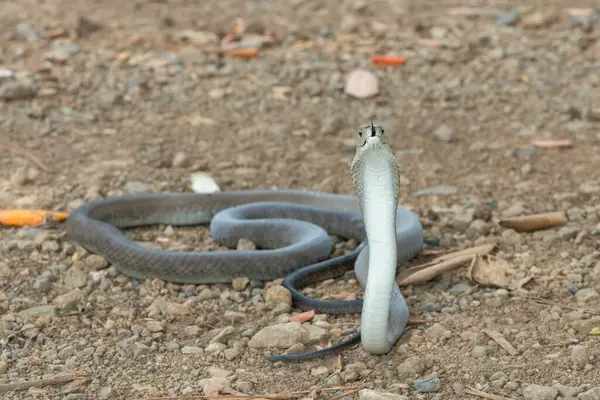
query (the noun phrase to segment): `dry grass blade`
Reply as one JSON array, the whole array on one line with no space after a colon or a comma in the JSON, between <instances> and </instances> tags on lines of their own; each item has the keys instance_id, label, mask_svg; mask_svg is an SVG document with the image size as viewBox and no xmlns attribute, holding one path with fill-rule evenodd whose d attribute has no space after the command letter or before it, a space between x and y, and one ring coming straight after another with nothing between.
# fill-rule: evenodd
<instances>
[{"instance_id":1,"label":"dry grass blade","mask_svg":"<svg viewBox=\"0 0 600 400\"><path fill-rule=\"evenodd\" d=\"M579 311L587 313L593 315L600 315L600 310L590 309L588 308L571 306L563 303L556 302L539 297L531 296L527 296L526 298L533 301L538 303L538 304L555 306L568 309L575 311Z\"/></svg>"},{"instance_id":2,"label":"dry grass blade","mask_svg":"<svg viewBox=\"0 0 600 400\"><path fill-rule=\"evenodd\" d=\"M45 171L49 171L49 167L44 163L42 162L40 158L19 147L11 145L4 145L0 144L0 149L4 149L16 155L19 155L31 161Z\"/></svg>"},{"instance_id":3,"label":"dry grass blade","mask_svg":"<svg viewBox=\"0 0 600 400\"><path fill-rule=\"evenodd\" d=\"M22 382L12 383L0 384L0 393L3 393L11 391L20 391L27 390L31 388L42 388L46 387L70 382L83 377L81 374L61 374L49 378Z\"/></svg>"},{"instance_id":4,"label":"dry grass blade","mask_svg":"<svg viewBox=\"0 0 600 400\"><path fill-rule=\"evenodd\" d=\"M508 342L502 334L496 331L490 330L485 330L484 328L483 332L485 333L499 345L511 355L513 356L518 354L518 352L514 346Z\"/></svg>"},{"instance_id":5,"label":"dry grass blade","mask_svg":"<svg viewBox=\"0 0 600 400\"><path fill-rule=\"evenodd\" d=\"M518 232L531 232L561 226L567 223L567 218L564 212L560 211L561 212L554 212L535 214L526 216L522 216L506 219L499 221L499 225L505 228L512 229Z\"/></svg>"},{"instance_id":6,"label":"dry grass blade","mask_svg":"<svg viewBox=\"0 0 600 400\"><path fill-rule=\"evenodd\" d=\"M472 255L463 255L426 268L411 274L399 280L398 283L401 286L413 285L426 282L446 272L463 265L473 260L474 256Z\"/></svg>"},{"instance_id":7,"label":"dry grass blade","mask_svg":"<svg viewBox=\"0 0 600 400\"><path fill-rule=\"evenodd\" d=\"M241 399L239 400L256 399L286 400L310 394L309 389L304 391L289 392L259 395L215 395L211 396L195 395L173 396L150 397L139 399L142 400L177 400L200 399L213 399L217 400L226 399ZM337 386L339 387L320 388L319 390L323 392L348 391L354 392L360 390L360 387L352 386Z\"/></svg>"},{"instance_id":8,"label":"dry grass blade","mask_svg":"<svg viewBox=\"0 0 600 400\"><path fill-rule=\"evenodd\" d=\"M469 387L464 390L465 394L468 394L492 400L513 400L512 398L491 394L483 392L471 387Z\"/></svg>"}]
</instances>

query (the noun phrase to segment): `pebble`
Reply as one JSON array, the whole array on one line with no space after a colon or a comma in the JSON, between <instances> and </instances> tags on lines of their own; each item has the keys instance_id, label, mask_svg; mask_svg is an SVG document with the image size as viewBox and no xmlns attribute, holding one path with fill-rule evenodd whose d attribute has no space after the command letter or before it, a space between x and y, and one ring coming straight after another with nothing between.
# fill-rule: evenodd
<instances>
[{"instance_id":1,"label":"pebble","mask_svg":"<svg viewBox=\"0 0 600 400\"><path fill-rule=\"evenodd\" d=\"M73 266L68 269L65 274L63 281L67 289L71 290L85 287L87 283L87 274L80 268Z\"/></svg>"},{"instance_id":2,"label":"pebble","mask_svg":"<svg viewBox=\"0 0 600 400\"><path fill-rule=\"evenodd\" d=\"M574 364L576 366L580 368L585 366L588 362L589 356L589 348L585 345L576 345L571 348L571 360Z\"/></svg>"},{"instance_id":3,"label":"pebble","mask_svg":"<svg viewBox=\"0 0 600 400\"><path fill-rule=\"evenodd\" d=\"M11 82L0 83L0 99L6 101L10 101L25 100L34 98L37 94L37 90L33 87L29 85L20 82L16 82L10 81Z\"/></svg>"},{"instance_id":4,"label":"pebble","mask_svg":"<svg viewBox=\"0 0 600 400\"><path fill-rule=\"evenodd\" d=\"M201 333L201 329L199 326L195 325L189 325L191 326L186 326L184 329L185 334L189 336L197 336Z\"/></svg>"},{"instance_id":5,"label":"pebble","mask_svg":"<svg viewBox=\"0 0 600 400\"><path fill-rule=\"evenodd\" d=\"M282 303L288 304L290 307L292 304L292 299L290 291L284 287L280 285L274 285L265 290L264 299L265 297L265 305L269 308L274 308L277 304Z\"/></svg>"},{"instance_id":6,"label":"pebble","mask_svg":"<svg viewBox=\"0 0 600 400\"><path fill-rule=\"evenodd\" d=\"M359 392L359 399L362 400L408 400L408 397L396 393L390 392L385 392L377 391L369 389L361 389Z\"/></svg>"},{"instance_id":7,"label":"pebble","mask_svg":"<svg viewBox=\"0 0 600 400\"><path fill-rule=\"evenodd\" d=\"M216 342L220 342L226 344L236 332L234 327L232 326L227 326L220 331L210 342L212 343Z\"/></svg>"},{"instance_id":8,"label":"pebble","mask_svg":"<svg viewBox=\"0 0 600 400\"><path fill-rule=\"evenodd\" d=\"M587 302L591 300L597 299L599 296L598 292L595 289L591 288L583 288L585 289L580 289L575 293L575 297L578 302Z\"/></svg>"},{"instance_id":9,"label":"pebble","mask_svg":"<svg viewBox=\"0 0 600 400\"><path fill-rule=\"evenodd\" d=\"M152 352L152 348L142 343L137 342L137 343L133 343L132 350L134 357L139 357L145 355L146 355Z\"/></svg>"},{"instance_id":10,"label":"pebble","mask_svg":"<svg viewBox=\"0 0 600 400\"><path fill-rule=\"evenodd\" d=\"M8 371L9 365L6 361L0 360L0 374L2 375L7 373Z\"/></svg>"},{"instance_id":11,"label":"pebble","mask_svg":"<svg viewBox=\"0 0 600 400\"><path fill-rule=\"evenodd\" d=\"M451 128L446 125L441 125L433 131L433 135L438 139L445 142L449 142L452 141L454 132Z\"/></svg>"},{"instance_id":12,"label":"pebble","mask_svg":"<svg viewBox=\"0 0 600 400\"><path fill-rule=\"evenodd\" d=\"M502 26L511 26L511 27L516 25L520 18L520 17L519 13L514 9L512 9L507 12L499 15L498 15L496 19L496 24Z\"/></svg>"},{"instance_id":13,"label":"pebble","mask_svg":"<svg viewBox=\"0 0 600 400\"><path fill-rule=\"evenodd\" d=\"M183 354L200 354L204 353L204 350L202 348L195 346L185 346L181 348L182 355ZM207 352L211 352L208 349L207 347Z\"/></svg>"},{"instance_id":14,"label":"pebble","mask_svg":"<svg viewBox=\"0 0 600 400\"><path fill-rule=\"evenodd\" d=\"M108 400L113 398L114 394L113 388L109 386L105 386L100 389L98 393L98 398L101 400Z\"/></svg>"},{"instance_id":15,"label":"pebble","mask_svg":"<svg viewBox=\"0 0 600 400\"><path fill-rule=\"evenodd\" d=\"M574 398L585 389L581 388L583 387L575 387L562 385L557 383L553 385L559 392L561 396L567 398L567 399Z\"/></svg>"},{"instance_id":16,"label":"pebble","mask_svg":"<svg viewBox=\"0 0 600 400\"><path fill-rule=\"evenodd\" d=\"M418 356L413 356L408 358L397 367L397 373L399 379L404 380L411 379L421 375L425 370L425 364Z\"/></svg>"},{"instance_id":17,"label":"pebble","mask_svg":"<svg viewBox=\"0 0 600 400\"><path fill-rule=\"evenodd\" d=\"M487 357L487 349L485 346L479 345L475 345L472 350L471 353L472 357L479 359L482 359Z\"/></svg>"},{"instance_id":18,"label":"pebble","mask_svg":"<svg viewBox=\"0 0 600 400\"><path fill-rule=\"evenodd\" d=\"M413 387L416 391L427 393L436 392L440 389L441 383L437 373L433 373L433 374L417 380L413 381Z\"/></svg>"},{"instance_id":19,"label":"pebble","mask_svg":"<svg viewBox=\"0 0 600 400\"><path fill-rule=\"evenodd\" d=\"M74 289L69 292L62 295L56 297L53 302L59 310L71 310L77 307L78 304L85 298L85 294L79 289Z\"/></svg>"},{"instance_id":20,"label":"pebble","mask_svg":"<svg viewBox=\"0 0 600 400\"><path fill-rule=\"evenodd\" d=\"M125 183L124 187L124 191L129 194L138 194L147 193L151 192L151 185L141 181L129 181Z\"/></svg>"},{"instance_id":21,"label":"pebble","mask_svg":"<svg viewBox=\"0 0 600 400\"><path fill-rule=\"evenodd\" d=\"M430 196L434 195L441 196L445 196L454 194L457 192L457 188L452 186L442 185L434 186L421 189L413 192L413 196L419 197L424 196Z\"/></svg>"},{"instance_id":22,"label":"pebble","mask_svg":"<svg viewBox=\"0 0 600 400\"><path fill-rule=\"evenodd\" d=\"M236 348L228 348L223 351L223 354L226 360L230 361L235 359L239 357L241 354L240 350L239 350Z\"/></svg>"},{"instance_id":23,"label":"pebble","mask_svg":"<svg viewBox=\"0 0 600 400\"><path fill-rule=\"evenodd\" d=\"M451 331L447 330L444 326L438 323L435 323L430 327L425 330L424 335L426 338L435 343L436 342L443 341L451 337L452 335Z\"/></svg>"},{"instance_id":24,"label":"pebble","mask_svg":"<svg viewBox=\"0 0 600 400\"><path fill-rule=\"evenodd\" d=\"M249 347L257 349L273 347L282 349L286 349L297 343L306 343L310 335L300 322L288 322L290 323L285 323L268 326L263 328L252 337L248 343Z\"/></svg>"},{"instance_id":25,"label":"pebble","mask_svg":"<svg viewBox=\"0 0 600 400\"><path fill-rule=\"evenodd\" d=\"M600 387L595 387L579 394L577 397L578 400L600 400Z\"/></svg>"},{"instance_id":26,"label":"pebble","mask_svg":"<svg viewBox=\"0 0 600 400\"><path fill-rule=\"evenodd\" d=\"M236 278L232 280L232 287L234 291L239 292L243 291L247 286L249 283L249 278L245 277L239 277L241 278ZM239 241L238 243L238 248L239 246Z\"/></svg>"},{"instance_id":27,"label":"pebble","mask_svg":"<svg viewBox=\"0 0 600 400\"><path fill-rule=\"evenodd\" d=\"M172 162L172 166L176 168L181 168L185 167L189 165L189 159L185 153L181 152L177 152L174 156Z\"/></svg>"},{"instance_id":28,"label":"pebble","mask_svg":"<svg viewBox=\"0 0 600 400\"><path fill-rule=\"evenodd\" d=\"M359 99L365 99L377 95L379 91L378 80L377 76L369 71L362 69L356 69L349 73L346 79L344 90L346 94Z\"/></svg>"},{"instance_id":29,"label":"pebble","mask_svg":"<svg viewBox=\"0 0 600 400\"><path fill-rule=\"evenodd\" d=\"M558 395L558 389L550 386L544 386L538 385L532 384L534 385L529 385L523 389L523 396L525 399L538 400L554 400Z\"/></svg>"},{"instance_id":30,"label":"pebble","mask_svg":"<svg viewBox=\"0 0 600 400\"><path fill-rule=\"evenodd\" d=\"M317 377L322 379L329 375L328 368L325 366L321 366L311 369L311 376Z\"/></svg>"},{"instance_id":31,"label":"pebble","mask_svg":"<svg viewBox=\"0 0 600 400\"><path fill-rule=\"evenodd\" d=\"M588 319L584 319L574 320L571 323L571 327L580 333L588 334L590 330L597 326L600 326L600 316L595 316Z\"/></svg>"}]
</instances>

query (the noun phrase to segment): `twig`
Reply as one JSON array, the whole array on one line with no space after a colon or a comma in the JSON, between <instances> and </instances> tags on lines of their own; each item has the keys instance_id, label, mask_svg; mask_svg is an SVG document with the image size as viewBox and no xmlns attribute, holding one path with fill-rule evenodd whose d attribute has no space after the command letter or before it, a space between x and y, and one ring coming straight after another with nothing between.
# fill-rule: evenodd
<instances>
[{"instance_id":1,"label":"twig","mask_svg":"<svg viewBox=\"0 0 600 400\"><path fill-rule=\"evenodd\" d=\"M11 145L4 145L0 144L0 148L5 149L14 154L22 156L33 162L45 171L49 171L49 167L42 162L40 158L32 154L21 148Z\"/></svg>"},{"instance_id":2,"label":"twig","mask_svg":"<svg viewBox=\"0 0 600 400\"><path fill-rule=\"evenodd\" d=\"M513 399L502 396L486 393L484 392L471 387L469 387L463 390L467 394L471 394L471 395L480 397L492 400L513 400Z\"/></svg>"},{"instance_id":3,"label":"twig","mask_svg":"<svg viewBox=\"0 0 600 400\"><path fill-rule=\"evenodd\" d=\"M597 310L580 307L571 306L567 304L556 302L539 297L531 296L525 296L525 298L531 300L540 304L561 307L572 310L584 312L593 315L600 315L600 310Z\"/></svg>"},{"instance_id":4,"label":"twig","mask_svg":"<svg viewBox=\"0 0 600 400\"><path fill-rule=\"evenodd\" d=\"M474 255L463 255L440 263L421 270L414 273L401 279L398 283L401 286L413 285L426 282L446 272L463 265L468 262L473 260Z\"/></svg>"},{"instance_id":5,"label":"twig","mask_svg":"<svg viewBox=\"0 0 600 400\"><path fill-rule=\"evenodd\" d=\"M485 333L512 356L513 356L519 353L518 352L510 342L509 343L502 334L496 331L483 329L484 334Z\"/></svg>"},{"instance_id":6,"label":"twig","mask_svg":"<svg viewBox=\"0 0 600 400\"><path fill-rule=\"evenodd\" d=\"M3 393L11 391L18 391L27 390L31 388L41 388L54 385L70 382L82 377L82 374L64 374L60 375L57 375L49 378L15 383L0 384L0 393Z\"/></svg>"},{"instance_id":7,"label":"twig","mask_svg":"<svg viewBox=\"0 0 600 400\"><path fill-rule=\"evenodd\" d=\"M309 394L312 392L306 389L305 391L289 392L259 395L224 395L204 396L200 395L182 396L174 396L156 397L146 398L143 400L172 400L205 399L215 399L219 400L226 399L240 399L244 400L251 399L261 399L284 400L291 399L295 397ZM325 392L340 391L357 391L361 388L354 386L340 386L336 387L322 388L318 390Z\"/></svg>"}]
</instances>

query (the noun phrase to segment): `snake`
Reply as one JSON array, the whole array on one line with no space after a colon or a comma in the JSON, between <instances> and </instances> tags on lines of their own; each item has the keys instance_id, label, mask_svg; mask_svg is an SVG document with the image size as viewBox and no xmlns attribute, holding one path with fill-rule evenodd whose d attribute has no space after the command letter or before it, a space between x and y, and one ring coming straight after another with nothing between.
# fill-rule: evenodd
<instances>
[{"instance_id":1,"label":"snake","mask_svg":"<svg viewBox=\"0 0 600 400\"><path fill-rule=\"evenodd\" d=\"M157 279L178 284L228 284L240 277L266 282L282 278L282 285L290 291L294 306L300 309L332 314L361 313L360 331L334 346L299 354L283 354L266 356L271 361L305 360L332 354L360 341L365 351L372 354L386 354L406 329L409 317L409 309L395 279L397 267L415 257L423 248L423 228L417 215L398 203L400 178L399 166L389 145L389 138L382 126L371 123L359 128L356 138L356 152L349 168L357 196L295 189L262 189L221 191L209 193L143 193L102 198L83 204L71 212L66 221L66 234L69 239L89 252L101 255L122 274L137 280ZM210 251L172 251L147 247L128 240L124 229L155 225L189 226L209 224L210 234L216 243L230 249ZM364 300L324 300L311 298L301 293L300 288L322 280L341 276L353 268L357 280L364 288ZM355 240L360 244L350 253L330 258L335 237ZM256 244L256 249L232 250L242 238Z\"/></svg>"}]
</instances>

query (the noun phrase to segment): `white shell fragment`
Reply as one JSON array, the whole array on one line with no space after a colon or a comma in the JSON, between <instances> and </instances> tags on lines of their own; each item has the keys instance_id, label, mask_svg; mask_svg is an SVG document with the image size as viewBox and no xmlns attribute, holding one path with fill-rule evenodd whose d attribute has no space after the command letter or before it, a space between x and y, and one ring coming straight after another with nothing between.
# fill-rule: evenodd
<instances>
[{"instance_id":1,"label":"white shell fragment","mask_svg":"<svg viewBox=\"0 0 600 400\"><path fill-rule=\"evenodd\" d=\"M205 173L201 172L196 172L191 175L191 188L193 192L198 193L208 193L219 192L220 188L214 179L209 175Z\"/></svg>"}]
</instances>

